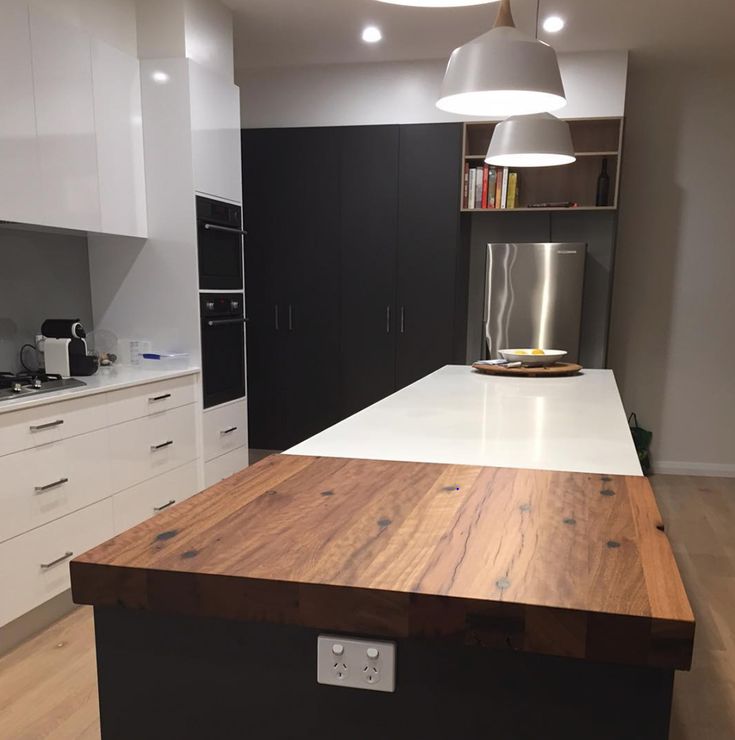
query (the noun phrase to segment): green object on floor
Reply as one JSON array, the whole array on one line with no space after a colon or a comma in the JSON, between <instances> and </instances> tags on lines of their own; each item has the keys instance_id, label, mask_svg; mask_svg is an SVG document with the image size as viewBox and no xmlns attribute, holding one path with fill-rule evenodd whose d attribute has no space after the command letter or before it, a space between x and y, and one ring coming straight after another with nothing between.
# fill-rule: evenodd
<instances>
[{"instance_id":1,"label":"green object on floor","mask_svg":"<svg viewBox=\"0 0 735 740\"><path fill-rule=\"evenodd\" d=\"M654 434L650 431L645 429L639 425L636 414L633 411L628 418L629 425L638 456L644 475L648 476L651 472L650 446Z\"/></svg>"}]
</instances>

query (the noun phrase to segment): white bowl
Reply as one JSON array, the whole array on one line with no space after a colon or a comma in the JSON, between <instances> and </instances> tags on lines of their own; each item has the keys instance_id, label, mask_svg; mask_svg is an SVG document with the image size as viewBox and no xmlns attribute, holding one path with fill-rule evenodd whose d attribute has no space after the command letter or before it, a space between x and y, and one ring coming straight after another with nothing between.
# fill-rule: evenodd
<instances>
[{"instance_id":1,"label":"white bowl","mask_svg":"<svg viewBox=\"0 0 735 740\"><path fill-rule=\"evenodd\" d=\"M532 354L532 348L520 348L512 350L506 349L499 350L499 354L506 360L510 362L522 362L525 366L534 367L547 366L561 361L567 356L568 352L566 351L551 349L544 349L544 355L536 355Z\"/></svg>"}]
</instances>

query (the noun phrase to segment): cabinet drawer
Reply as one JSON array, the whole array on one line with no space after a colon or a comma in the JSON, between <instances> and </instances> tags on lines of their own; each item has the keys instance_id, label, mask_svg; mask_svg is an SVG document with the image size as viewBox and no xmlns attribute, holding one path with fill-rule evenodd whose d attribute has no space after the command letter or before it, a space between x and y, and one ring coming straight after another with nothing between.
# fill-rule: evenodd
<instances>
[{"instance_id":1,"label":"cabinet drawer","mask_svg":"<svg viewBox=\"0 0 735 740\"><path fill-rule=\"evenodd\" d=\"M243 447L225 454L219 457L205 463L205 486L209 487L227 478L245 468L248 467L248 447Z\"/></svg>"},{"instance_id":2,"label":"cabinet drawer","mask_svg":"<svg viewBox=\"0 0 735 740\"><path fill-rule=\"evenodd\" d=\"M182 377L140 385L125 389L107 393L108 418L111 425L122 423L130 420L148 416L195 402L195 374Z\"/></svg>"},{"instance_id":3,"label":"cabinet drawer","mask_svg":"<svg viewBox=\"0 0 735 740\"><path fill-rule=\"evenodd\" d=\"M205 411L203 415L204 459L208 461L225 453L247 445L247 409L246 400L239 401Z\"/></svg>"},{"instance_id":4,"label":"cabinet drawer","mask_svg":"<svg viewBox=\"0 0 735 740\"><path fill-rule=\"evenodd\" d=\"M112 537L112 501L108 498L0 544L0 624L4 624L41 604L70 587L69 560Z\"/></svg>"},{"instance_id":5,"label":"cabinet drawer","mask_svg":"<svg viewBox=\"0 0 735 740\"><path fill-rule=\"evenodd\" d=\"M0 458L0 541L10 538L89 505L110 495L108 429L104 429L51 443Z\"/></svg>"},{"instance_id":6,"label":"cabinet drawer","mask_svg":"<svg viewBox=\"0 0 735 740\"><path fill-rule=\"evenodd\" d=\"M177 503L188 498L198 491L196 462L192 462L113 495L113 518L115 534L119 534Z\"/></svg>"},{"instance_id":7,"label":"cabinet drawer","mask_svg":"<svg viewBox=\"0 0 735 740\"><path fill-rule=\"evenodd\" d=\"M102 428L108 423L104 396L99 394L91 396L14 411L8 411L0 414L0 455L4 455Z\"/></svg>"},{"instance_id":8,"label":"cabinet drawer","mask_svg":"<svg viewBox=\"0 0 735 740\"><path fill-rule=\"evenodd\" d=\"M196 459L195 405L191 404L124 423L110 428L111 479L115 491L125 489Z\"/></svg>"}]
</instances>

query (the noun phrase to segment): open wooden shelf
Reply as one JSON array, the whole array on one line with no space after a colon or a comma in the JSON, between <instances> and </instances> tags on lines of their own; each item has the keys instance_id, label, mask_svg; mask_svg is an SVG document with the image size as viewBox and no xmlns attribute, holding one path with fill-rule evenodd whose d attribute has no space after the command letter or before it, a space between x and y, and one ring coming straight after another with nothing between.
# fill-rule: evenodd
<instances>
[{"instance_id":1,"label":"open wooden shelf","mask_svg":"<svg viewBox=\"0 0 735 740\"><path fill-rule=\"evenodd\" d=\"M618 204L623 128L623 118L605 118L601 119L569 119L576 159L573 164L546 168L510 168L518 174L520 206L514 209L488 208L462 208L460 202L460 210L464 213L494 213L506 211L538 211L542 212L573 211L612 211L617 209ZM472 168L482 166L494 129L498 122L465 122L463 156L460 175L463 184L465 162ZM611 181L609 205L596 207L595 202L598 177L600 173L603 159L607 159L608 171ZM577 202L579 206L571 208L528 208L528 204L543 202Z\"/></svg>"}]
</instances>

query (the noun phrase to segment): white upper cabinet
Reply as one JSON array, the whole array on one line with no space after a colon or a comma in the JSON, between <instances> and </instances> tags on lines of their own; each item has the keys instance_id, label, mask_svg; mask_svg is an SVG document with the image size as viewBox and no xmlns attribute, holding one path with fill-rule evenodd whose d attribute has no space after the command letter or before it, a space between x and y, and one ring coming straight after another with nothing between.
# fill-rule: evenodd
<instances>
[{"instance_id":1,"label":"white upper cabinet","mask_svg":"<svg viewBox=\"0 0 735 740\"><path fill-rule=\"evenodd\" d=\"M92 39L92 63L94 94L94 108L97 143L97 158L101 220L100 232L145 237L147 232L140 76L138 60L101 41Z\"/></svg>"},{"instance_id":2,"label":"white upper cabinet","mask_svg":"<svg viewBox=\"0 0 735 740\"><path fill-rule=\"evenodd\" d=\"M225 78L189 61L193 161L195 190L200 193L237 202L242 201L240 142L240 120L239 89Z\"/></svg>"},{"instance_id":3,"label":"white upper cabinet","mask_svg":"<svg viewBox=\"0 0 735 740\"><path fill-rule=\"evenodd\" d=\"M4 0L0 25L0 123L0 219L22 222L32 222L38 207L37 202L40 183L36 138L36 130L28 5L22 0Z\"/></svg>"},{"instance_id":4,"label":"white upper cabinet","mask_svg":"<svg viewBox=\"0 0 735 740\"><path fill-rule=\"evenodd\" d=\"M31 7L31 40L35 94L37 141L41 174L40 212L37 223L94 231L100 231L100 210L90 42L89 36L81 30Z\"/></svg>"},{"instance_id":5,"label":"white upper cabinet","mask_svg":"<svg viewBox=\"0 0 735 740\"><path fill-rule=\"evenodd\" d=\"M83 30L58 18L54 13L25 0L0 0L2 11L0 27L0 220L96 232L146 237L147 227L139 59L93 37Z\"/></svg>"}]
</instances>

